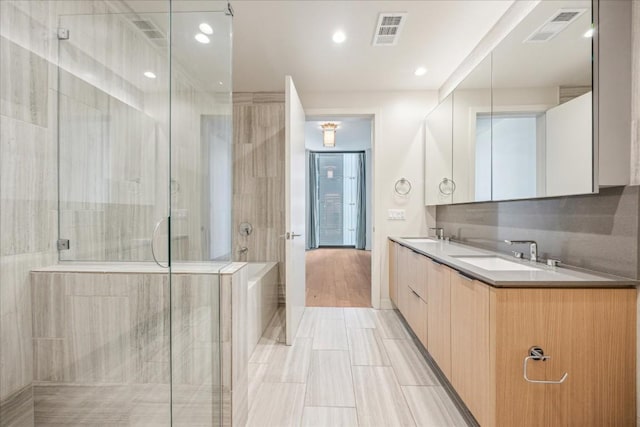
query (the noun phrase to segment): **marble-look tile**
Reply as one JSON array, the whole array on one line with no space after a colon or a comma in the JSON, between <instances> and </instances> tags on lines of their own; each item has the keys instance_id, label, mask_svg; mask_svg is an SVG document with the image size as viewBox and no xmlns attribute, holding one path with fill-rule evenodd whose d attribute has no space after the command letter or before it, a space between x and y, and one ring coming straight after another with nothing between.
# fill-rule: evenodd
<instances>
[{"instance_id":1,"label":"marble-look tile","mask_svg":"<svg viewBox=\"0 0 640 427\"><path fill-rule=\"evenodd\" d=\"M0 241L0 255L13 255L53 251L57 227L56 202L56 157L57 147L47 129L0 115L0 180L2 184L0 225L3 235Z\"/></svg>"},{"instance_id":2,"label":"marble-look tile","mask_svg":"<svg viewBox=\"0 0 640 427\"><path fill-rule=\"evenodd\" d=\"M373 329L347 329L350 358L352 365L390 366L390 362L383 344L382 340L378 335L377 330Z\"/></svg>"},{"instance_id":3,"label":"marble-look tile","mask_svg":"<svg viewBox=\"0 0 640 427\"><path fill-rule=\"evenodd\" d=\"M30 384L25 387L0 400L0 425L10 427L29 427L34 426L34 403L32 387Z\"/></svg>"},{"instance_id":4,"label":"marble-look tile","mask_svg":"<svg viewBox=\"0 0 640 427\"><path fill-rule=\"evenodd\" d=\"M305 309L313 312L321 319L326 319L345 320L344 309L340 307L308 307Z\"/></svg>"},{"instance_id":5,"label":"marble-look tile","mask_svg":"<svg viewBox=\"0 0 640 427\"><path fill-rule=\"evenodd\" d=\"M345 321L342 319L336 319L320 317L317 322L314 333L313 344L313 350L348 350L348 344L346 332Z\"/></svg>"},{"instance_id":6,"label":"marble-look tile","mask_svg":"<svg viewBox=\"0 0 640 427\"><path fill-rule=\"evenodd\" d=\"M249 415L247 427L254 427L276 426L283 427L290 426L292 427L299 426L301 422L304 403L305 388L305 384L280 383L262 383L257 393L255 402L252 406ZM278 399L273 399L275 395Z\"/></svg>"},{"instance_id":7,"label":"marble-look tile","mask_svg":"<svg viewBox=\"0 0 640 427\"><path fill-rule=\"evenodd\" d=\"M310 309L310 307L306 307L297 331L297 337L306 338L313 338L318 317L316 311Z\"/></svg>"},{"instance_id":8,"label":"marble-look tile","mask_svg":"<svg viewBox=\"0 0 640 427\"><path fill-rule=\"evenodd\" d=\"M410 339L411 337L405 326L404 326L395 310L375 310L376 322L376 329L381 338L386 339Z\"/></svg>"},{"instance_id":9,"label":"marble-look tile","mask_svg":"<svg viewBox=\"0 0 640 427\"><path fill-rule=\"evenodd\" d=\"M297 338L292 346L287 346L283 344L276 346L275 350L270 360L268 370L264 378L264 382L306 383L311 358L312 340L307 338Z\"/></svg>"},{"instance_id":10,"label":"marble-look tile","mask_svg":"<svg viewBox=\"0 0 640 427\"><path fill-rule=\"evenodd\" d=\"M321 350L314 350L311 359L311 364L306 393L305 406L355 407L355 401L351 368L349 358L349 353L345 351Z\"/></svg>"},{"instance_id":11,"label":"marble-look tile","mask_svg":"<svg viewBox=\"0 0 640 427\"><path fill-rule=\"evenodd\" d=\"M376 328L375 317L374 310L369 308L344 308L345 323L347 328Z\"/></svg>"},{"instance_id":12,"label":"marble-look tile","mask_svg":"<svg viewBox=\"0 0 640 427\"><path fill-rule=\"evenodd\" d=\"M439 386L403 386L402 390L412 413L417 425L422 426L461 427L466 427L467 424L444 389Z\"/></svg>"},{"instance_id":13,"label":"marble-look tile","mask_svg":"<svg viewBox=\"0 0 640 427\"><path fill-rule=\"evenodd\" d=\"M253 101L255 104L268 103L285 103L285 96L284 92L254 92L253 95Z\"/></svg>"},{"instance_id":14,"label":"marble-look tile","mask_svg":"<svg viewBox=\"0 0 640 427\"><path fill-rule=\"evenodd\" d=\"M248 387L248 392L249 410L255 401L256 395L260 385L264 380L266 374L268 370L269 365L265 363L248 363L248 378L249 382Z\"/></svg>"},{"instance_id":15,"label":"marble-look tile","mask_svg":"<svg viewBox=\"0 0 640 427\"><path fill-rule=\"evenodd\" d=\"M376 367L352 366L354 381L359 426L415 426L415 424L392 368L388 367Z\"/></svg>"},{"instance_id":16,"label":"marble-look tile","mask_svg":"<svg viewBox=\"0 0 640 427\"><path fill-rule=\"evenodd\" d=\"M399 384L403 385L421 385L425 386L434 385L439 385L437 378L427 363L424 357L416 347L412 340L399 340L385 339L383 342Z\"/></svg>"},{"instance_id":17,"label":"marble-look tile","mask_svg":"<svg viewBox=\"0 0 640 427\"><path fill-rule=\"evenodd\" d=\"M248 247L248 253L241 259L239 253L234 253L234 260L259 261L270 260L277 261L279 266L279 284L284 283L284 241L279 236L284 234L284 175L284 148L285 144L284 125L284 102L269 94L234 93L233 140L233 224L238 224L245 221L253 224L253 233L246 238L233 232L232 248Z\"/></svg>"},{"instance_id":18,"label":"marble-look tile","mask_svg":"<svg viewBox=\"0 0 640 427\"><path fill-rule=\"evenodd\" d=\"M0 350L0 401L31 384L33 379L32 312L33 305L31 297L31 287L29 277L29 272L32 266L42 266L54 262L55 254L45 253L22 254L13 256L0 256ZM5 212L0 209L0 217Z\"/></svg>"},{"instance_id":19,"label":"marble-look tile","mask_svg":"<svg viewBox=\"0 0 640 427\"><path fill-rule=\"evenodd\" d=\"M11 41L4 37L0 36L0 56L12 59L1 61L0 69L0 115L43 127L47 127L48 123L48 77L49 65L47 60L31 51Z\"/></svg>"},{"instance_id":20,"label":"marble-look tile","mask_svg":"<svg viewBox=\"0 0 640 427\"><path fill-rule=\"evenodd\" d=\"M305 427L354 427L358 426L357 412L355 408L333 407L315 407L305 406L303 411L302 426Z\"/></svg>"},{"instance_id":21,"label":"marble-look tile","mask_svg":"<svg viewBox=\"0 0 640 427\"><path fill-rule=\"evenodd\" d=\"M284 316L277 312L272 319L270 324L268 325L250 357L249 362L252 363L268 363L270 360L278 345L284 342L283 338L284 330Z\"/></svg>"}]
</instances>

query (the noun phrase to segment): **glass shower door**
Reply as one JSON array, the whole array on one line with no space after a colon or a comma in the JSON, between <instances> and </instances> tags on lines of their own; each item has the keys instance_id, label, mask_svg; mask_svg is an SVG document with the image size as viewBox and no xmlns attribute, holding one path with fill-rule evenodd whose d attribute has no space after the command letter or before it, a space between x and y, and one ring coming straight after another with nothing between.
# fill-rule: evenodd
<instances>
[{"instance_id":1,"label":"glass shower door","mask_svg":"<svg viewBox=\"0 0 640 427\"><path fill-rule=\"evenodd\" d=\"M169 210L169 183L170 133L170 60L169 40L170 2L154 2L156 12L146 15L118 10L119 3L88 6L89 2L59 1L59 9L69 13L58 16L58 62L56 83L58 131L58 220L60 273L52 277L48 289L38 283L36 293L49 292L51 296L45 302L61 319L55 331L34 333L34 346L42 350L37 361L38 384L34 387L36 426L61 422L71 425L171 425L171 294L169 270L153 262L154 251L166 265L168 244L160 241L161 230L153 236L155 223L165 228Z\"/></svg>"},{"instance_id":2,"label":"glass shower door","mask_svg":"<svg viewBox=\"0 0 640 427\"><path fill-rule=\"evenodd\" d=\"M35 387L37 423L46 424L64 415L69 424L221 426L223 393L220 322L220 270L231 261L231 16L223 2L180 2L158 1L105 2L104 8L84 7L84 2L60 1L61 9L75 12L59 16L57 87L58 102L58 205L59 259L69 272L91 272L59 286L62 308L66 326L54 337L35 337L60 346L61 359L42 360L40 385Z\"/></svg>"},{"instance_id":3,"label":"glass shower door","mask_svg":"<svg viewBox=\"0 0 640 427\"><path fill-rule=\"evenodd\" d=\"M224 400L230 398L229 375L222 376L222 350L230 347L221 345L221 269L231 261L232 143L231 56L231 34L232 16L225 6L221 11L191 11L173 10L171 17L171 116L170 232L172 321L172 416L174 425L222 425Z\"/></svg>"}]
</instances>

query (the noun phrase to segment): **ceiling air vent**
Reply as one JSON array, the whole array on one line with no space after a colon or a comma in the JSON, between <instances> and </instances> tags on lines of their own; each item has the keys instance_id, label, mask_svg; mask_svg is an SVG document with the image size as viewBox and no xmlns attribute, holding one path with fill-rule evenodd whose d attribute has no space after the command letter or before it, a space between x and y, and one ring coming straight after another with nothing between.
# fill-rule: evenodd
<instances>
[{"instance_id":1,"label":"ceiling air vent","mask_svg":"<svg viewBox=\"0 0 640 427\"><path fill-rule=\"evenodd\" d=\"M379 16L372 44L375 46L392 46L397 44L400 33L405 21L406 21L407 13L400 12L398 13L381 13Z\"/></svg>"},{"instance_id":2,"label":"ceiling air vent","mask_svg":"<svg viewBox=\"0 0 640 427\"><path fill-rule=\"evenodd\" d=\"M164 34L151 20L143 19L139 17L131 21L135 26L138 29L142 32L145 36L156 44L161 46L165 43L161 42L167 39Z\"/></svg>"},{"instance_id":3,"label":"ceiling air vent","mask_svg":"<svg viewBox=\"0 0 640 427\"><path fill-rule=\"evenodd\" d=\"M582 15L588 9L561 9L557 11L530 35L522 43L537 43L546 42L552 39Z\"/></svg>"}]
</instances>

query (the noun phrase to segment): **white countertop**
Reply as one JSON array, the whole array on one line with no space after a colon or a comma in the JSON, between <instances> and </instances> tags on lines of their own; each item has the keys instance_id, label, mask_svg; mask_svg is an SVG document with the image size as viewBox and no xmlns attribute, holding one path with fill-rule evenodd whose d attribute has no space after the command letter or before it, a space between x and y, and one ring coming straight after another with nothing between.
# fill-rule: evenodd
<instances>
[{"instance_id":1,"label":"white countertop","mask_svg":"<svg viewBox=\"0 0 640 427\"><path fill-rule=\"evenodd\" d=\"M541 263L534 263L528 260L519 259L496 252L485 250L454 242L430 239L433 242L411 242L413 238L389 237L389 239L461 272L465 275L496 287L629 287L639 285L640 283L634 280L565 266L559 267L551 267ZM456 258L461 256L478 257L494 256L529 267L535 268L535 270L519 271L503 271L487 270L468 263Z\"/></svg>"}]
</instances>

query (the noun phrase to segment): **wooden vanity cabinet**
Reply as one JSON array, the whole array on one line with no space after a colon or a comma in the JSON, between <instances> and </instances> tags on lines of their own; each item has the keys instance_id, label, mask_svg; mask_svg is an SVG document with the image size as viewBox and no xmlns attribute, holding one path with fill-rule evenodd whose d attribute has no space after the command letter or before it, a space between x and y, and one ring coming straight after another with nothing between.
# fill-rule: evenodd
<instances>
[{"instance_id":1,"label":"wooden vanity cabinet","mask_svg":"<svg viewBox=\"0 0 640 427\"><path fill-rule=\"evenodd\" d=\"M409 325L416 335L425 346L427 345L427 305L426 298L428 258L403 246L395 244L396 255L397 259L396 269L397 307Z\"/></svg>"},{"instance_id":2,"label":"wooden vanity cabinet","mask_svg":"<svg viewBox=\"0 0 640 427\"><path fill-rule=\"evenodd\" d=\"M493 287L469 277L395 243L398 308L481 426L529 427L548 426L636 426L636 377L635 354L636 330L636 290L632 288L545 288L543 283L531 288L505 288ZM540 347L549 359L542 361L530 360L527 364L527 376L534 381L558 381L567 372L567 379L560 384L528 382L524 377L524 362L532 346ZM416 281L425 275L426 270L426 299L422 299L416 289L421 287Z\"/></svg>"},{"instance_id":3,"label":"wooden vanity cabinet","mask_svg":"<svg viewBox=\"0 0 640 427\"><path fill-rule=\"evenodd\" d=\"M490 418L490 345L490 291L489 286L461 275L454 270L450 275L451 321L450 333L451 351L451 374L449 378L452 385L482 427L491 425Z\"/></svg>"},{"instance_id":4,"label":"wooden vanity cabinet","mask_svg":"<svg viewBox=\"0 0 640 427\"><path fill-rule=\"evenodd\" d=\"M427 335L428 339L426 347L431 355L447 378L451 381L451 278L452 270L444 265L425 257L427 263L427 301L429 301L429 305L427 325Z\"/></svg>"},{"instance_id":5,"label":"wooden vanity cabinet","mask_svg":"<svg viewBox=\"0 0 640 427\"><path fill-rule=\"evenodd\" d=\"M490 298L490 320L492 361L490 383L492 389L491 412L485 425L508 426L636 426L636 360L635 353L636 331L636 289L573 289L539 288L530 289L492 288ZM558 381L567 372L567 379L561 384L538 384L525 381L523 375L524 358L532 345L541 347L550 360L528 362L528 377L534 380Z\"/></svg>"}]
</instances>

